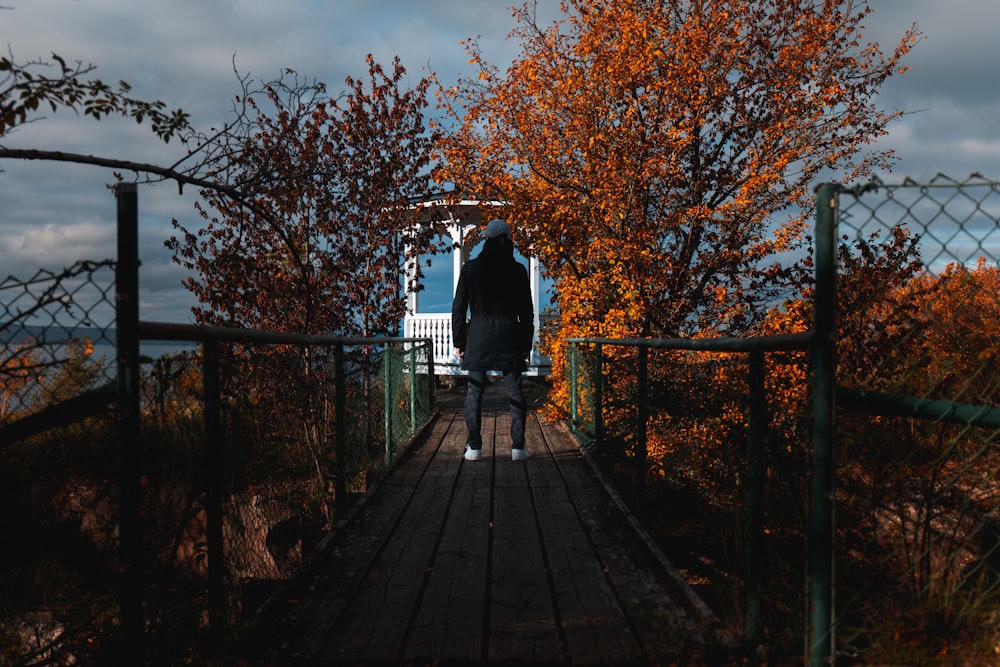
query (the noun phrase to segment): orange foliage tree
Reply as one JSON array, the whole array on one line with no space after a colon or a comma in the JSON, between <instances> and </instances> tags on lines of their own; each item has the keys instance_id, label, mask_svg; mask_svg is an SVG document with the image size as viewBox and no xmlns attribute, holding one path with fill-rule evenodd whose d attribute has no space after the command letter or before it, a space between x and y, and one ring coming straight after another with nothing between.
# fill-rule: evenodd
<instances>
[{"instance_id":1,"label":"orange foliage tree","mask_svg":"<svg viewBox=\"0 0 1000 667\"><path fill-rule=\"evenodd\" d=\"M976 651L977 637L997 637L995 578L992 561L996 546L993 526L998 507L996 471L1000 465L994 430L925 419L870 415L844 410L838 416L838 538L844 557L839 588L852 603L844 608L843 636L865 635L873 663L898 658L902 646L912 657ZM933 400L998 407L997 338L1000 333L1000 268L981 258L974 267L953 263L936 276L917 268L901 271L897 280L878 286L879 267L868 262L838 289L841 319L838 347L838 385Z\"/></svg>"},{"instance_id":2,"label":"orange foliage tree","mask_svg":"<svg viewBox=\"0 0 1000 667\"><path fill-rule=\"evenodd\" d=\"M925 326L923 333L917 342L924 351L920 358L925 362L914 375L921 383L922 395L932 395L943 400L1000 407L1000 378L997 373L997 364L1000 357L1000 268L981 257L973 269L956 263L949 264L938 278L926 277L917 283L914 289L929 296L922 302L921 319Z\"/></svg>"},{"instance_id":3,"label":"orange foliage tree","mask_svg":"<svg viewBox=\"0 0 1000 667\"><path fill-rule=\"evenodd\" d=\"M888 391L899 390L901 377L912 376L913 361L921 356L917 347L924 317L921 313L931 302L922 263L918 249L919 238L903 227L893 227L885 239L878 233L856 240L853 244L841 243L838 249L837 326L838 384L849 388ZM773 355L767 374L767 391L771 421L767 430L772 449L800 458L805 456L811 425L807 417L810 401L809 365L802 363L782 363L782 355ZM813 324L813 289L806 284L799 295L771 308L755 330L758 335L790 334L811 331ZM728 379L730 384L743 382L740 375Z\"/></svg>"},{"instance_id":4,"label":"orange foliage tree","mask_svg":"<svg viewBox=\"0 0 1000 667\"><path fill-rule=\"evenodd\" d=\"M4 354L0 359L0 424L6 422L9 418L25 408L24 401L22 397L23 393L38 382L38 378L42 373L42 362L40 352L30 344L13 345L10 349L3 349Z\"/></svg>"},{"instance_id":5,"label":"orange foliage tree","mask_svg":"<svg viewBox=\"0 0 1000 667\"><path fill-rule=\"evenodd\" d=\"M990 592L975 588L983 581L992 581L988 563L994 545L977 537L996 510L997 455L992 431L933 421L878 416L841 409L837 418L838 540L841 557L839 589L844 595L842 636L861 634L884 650L906 631L915 650L929 649L944 636L951 642L996 631ZM973 268L953 263L937 276L927 272L918 252L919 237L895 226L883 240L879 234L840 245L838 253L837 382L840 387L996 407L998 390L996 363L1000 330L1000 268L981 258ZM706 490L705 498L723 497L736 467L715 465L724 452L740 449L745 438L744 409L730 410L745 403L745 366L719 367L723 372L699 376L700 390L690 386L684 393L712 397L714 418L707 433L696 432L705 422L702 416L674 412L651 431L649 446L655 472L667 470L674 479L688 472ZM767 371L769 473L765 520L772 545L793 544L804 520L801 484L808 474L810 396L807 363L782 364L782 355L769 355ZM813 320L811 287L806 286L800 296L772 309L756 331L763 335L809 331ZM775 576L768 595L775 597L787 582L802 578ZM793 606L799 592L794 589L785 595ZM954 504L953 497L975 499Z\"/></svg>"},{"instance_id":6,"label":"orange foliage tree","mask_svg":"<svg viewBox=\"0 0 1000 667\"><path fill-rule=\"evenodd\" d=\"M863 40L862 29L870 7L847 0L719 0L715 1L563 0L562 18L546 28L527 4L514 11L522 52L504 74L489 64L476 40L466 42L471 62L478 65L478 75L442 92L442 102L457 126L444 143L448 165L438 176L467 194L507 202L509 219L553 276L560 320L548 347L558 376L564 356L557 341L564 336L671 336L744 331L773 295L768 291L785 273L767 260L801 242L811 201L810 187L822 172L836 170L848 182L892 161L891 153L864 150L901 112L881 111L873 102L882 82L903 70L902 59L920 36L912 27L889 53Z\"/></svg>"}]
</instances>

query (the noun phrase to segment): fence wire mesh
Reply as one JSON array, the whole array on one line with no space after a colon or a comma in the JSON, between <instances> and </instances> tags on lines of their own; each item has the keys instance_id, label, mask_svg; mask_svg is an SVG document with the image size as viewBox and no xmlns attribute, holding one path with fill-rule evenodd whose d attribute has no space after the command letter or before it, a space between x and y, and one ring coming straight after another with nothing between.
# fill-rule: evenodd
<instances>
[{"instance_id":1,"label":"fence wire mesh","mask_svg":"<svg viewBox=\"0 0 1000 667\"><path fill-rule=\"evenodd\" d=\"M49 414L47 410L113 381L114 322L114 261L81 261L61 271L40 270L27 279L9 276L0 281L0 531L5 537L0 554L0 664L57 664L66 654L88 655L88 637L112 635L117 622L114 571L116 561L113 500L114 458L107 456L115 434L113 414L101 408L84 419L53 427L56 419L33 428L37 435L27 440L15 439L5 427L35 414Z\"/></svg>"},{"instance_id":2,"label":"fence wire mesh","mask_svg":"<svg viewBox=\"0 0 1000 667\"><path fill-rule=\"evenodd\" d=\"M934 655L962 659L996 660L1000 644L1000 431L950 421L880 414L871 405L864 412L842 409L837 416L837 597L838 645L844 654L882 663L909 663ZM841 193L839 200L839 226L844 246L869 259L839 266L839 387L950 404L975 406L980 413L1000 407L1000 184L975 175L961 182L941 175L925 183L878 184Z\"/></svg>"},{"instance_id":3,"label":"fence wire mesh","mask_svg":"<svg viewBox=\"0 0 1000 667\"><path fill-rule=\"evenodd\" d=\"M223 479L212 479L206 453L204 353L201 345L177 344L166 354L141 357L141 438L136 444L141 470L144 647L155 664L190 664L208 636L219 639L219 628L211 627L206 500L209 485L223 488L224 619L233 622L253 609L274 586L293 572L339 515L376 482L433 412L432 364L425 346L390 342L345 349L343 375L337 377L332 346L228 346L222 360ZM66 425L0 441L0 530L10 538L0 552L0 665L55 664L118 664L123 640L118 596L119 442L114 412L106 408ZM3 398L0 429L46 407L64 407L66 399L114 378L114 264L82 262L61 273L40 272L27 281L9 277L0 284L0 389ZM335 442L338 426L344 430L346 446L338 459ZM141 348L148 355L164 350L162 343ZM340 473L345 477L343 497L335 494ZM346 401L337 408L338 384Z\"/></svg>"},{"instance_id":4,"label":"fence wire mesh","mask_svg":"<svg viewBox=\"0 0 1000 667\"><path fill-rule=\"evenodd\" d=\"M93 352L114 345L114 261L81 261L61 271L40 270L27 279L8 276L0 281L0 425L48 405L65 400L112 378L114 358Z\"/></svg>"},{"instance_id":5,"label":"fence wire mesh","mask_svg":"<svg viewBox=\"0 0 1000 667\"><path fill-rule=\"evenodd\" d=\"M567 374L577 384L575 414L570 416L591 456L692 588L735 633L780 646L794 656L801 646L805 626L803 590L806 522L805 483L808 473L809 422L801 417L808 412L808 357L805 351L775 351L764 354L764 387L766 446L756 453L748 445L748 429L753 422L748 353L647 348L644 363L636 346L602 344L599 381L596 345L581 342L569 356ZM754 499L747 479L756 476L764 495ZM761 505L752 519L750 509L755 502Z\"/></svg>"}]
</instances>

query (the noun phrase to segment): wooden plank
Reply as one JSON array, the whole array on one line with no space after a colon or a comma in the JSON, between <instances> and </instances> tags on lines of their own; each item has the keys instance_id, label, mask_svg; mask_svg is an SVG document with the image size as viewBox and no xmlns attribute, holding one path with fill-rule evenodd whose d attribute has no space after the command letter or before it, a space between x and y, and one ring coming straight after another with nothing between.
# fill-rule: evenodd
<instances>
[{"instance_id":1,"label":"wooden plank","mask_svg":"<svg viewBox=\"0 0 1000 667\"><path fill-rule=\"evenodd\" d=\"M405 630L408 626L421 592L425 576L432 563L462 459L450 455L443 446L414 492L394 531L367 573L361 586L364 593L353 600L331 633L327 644L318 654L321 659L334 660L362 656L367 660L394 661L401 651Z\"/></svg>"},{"instance_id":2,"label":"wooden plank","mask_svg":"<svg viewBox=\"0 0 1000 667\"><path fill-rule=\"evenodd\" d=\"M561 662L565 659L560 633L555 621L555 613L543 554L538 535L530 491L527 487L525 467L522 463L514 464L508 457L498 457L497 468L516 466L522 477L522 485L494 486L494 536L492 551L489 660L494 661L520 661L530 663Z\"/></svg>"},{"instance_id":3,"label":"wooden plank","mask_svg":"<svg viewBox=\"0 0 1000 667\"><path fill-rule=\"evenodd\" d=\"M463 462L461 471L441 540L404 653L406 661L434 660L475 662L481 659L484 645L485 599L488 578L492 457L475 462ZM460 457L466 440L464 424L451 446L442 448L451 456ZM493 420L486 418L483 424L484 435L493 431Z\"/></svg>"},{"instance_id":4,"label":"wooden plank","mask_svg":"<svg viewBox=\"0 0 1000 667\"><path fill-rule=\"evenodd\" d=\"M561 459L560 468L568 481L567 488L572 502L606 571L608 579L622 605L628 623L633 627L645 655L651 659L666 660L685 657L719 641L715 619L669 563L635 528L603 486L593 483L594 471L584 459ZM557 425L542 428L546 441L555 443L568 436Z\"/></svg>"},{"instance_id":5,"label":"wooden plank","mask_svg":"<svg viewBox=\"0 0 1000 667\"><path fill-rule=\"evenodd\" d=\"M509 412L494 405L483 413L484 460L466 463L461 456L467 436L461 412L447 413L395 466L374 496L368 499L324 541L322 550L283 591L265 623L256 625L258 634L274 638L246 645L267 648L250 655L283 664L296 661L399 664L493 662L531 664L642 664L652 661L681 660L710 640L711 616L670 565L631 524L563 426L528 417L527 443L533 458L516 464L510 460Z\"/></svg>"},{"instance_id":6,"label":"wooden plank","mask_svg":"<svg viewBox=\"0 0 1000 667\"><path fill-rule=\"evenodd\" d=\"M529 483L538 512L539 525L556 595L556 604L569 654L575 664L620 664L637 661L644 656L633 628L625 621L624 612L607 578L604 565L599 559L573 506L553 458L544 455L530 459L531 466L527 468ZM537 420L531 419L528 426L528 440L539 443L548 451Z\"/></svg>"},{"instance_id":7,"label":"wooden plank","mask_svg":"<svg viewBox=\"0 0 1000 667\"><path fill-rule=\"evenodd\" d=\"M372 495L362 500L319 545L316 551L295 576L286 583L243 629L244 645L250 654L257 656L278 654L290 659L309 658L319 651L346 603L355 593L360 581L396 525L400 516L412 497L413 487L384 484ZM409 469L414 477L421 475L445 438L453 429L453 415L443 415L397 465L394 470Z\"/></svg>"}]
</instances>

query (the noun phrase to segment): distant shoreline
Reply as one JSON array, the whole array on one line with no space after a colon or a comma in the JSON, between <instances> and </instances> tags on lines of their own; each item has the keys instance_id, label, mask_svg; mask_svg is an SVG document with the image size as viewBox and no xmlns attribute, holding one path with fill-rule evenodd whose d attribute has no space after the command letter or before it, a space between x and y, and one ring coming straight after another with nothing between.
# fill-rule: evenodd
<instances>
[{"instance_id":1,"label":"distant shoreline","mask_svg":"<svg viewBox=\"0 0 1000 667\"><path fill-rule=\"evenodd\" d=\"M0 348L10 348L36 341L40 347L54 349L63 348L73 343L89 340L93 348L92 356L95 360L104 357L110 363L116 358L116 339L114 327L106 330L95 327L78 327L72 328L59 325L49 327L31 326L20 327L13 333L9 331L0 332ZM159 359L165 355L174 355L184 352L193 352L199 348L199 344L189 341L155 340L140 340L140 355Z\"/></svg>"},{"instance_id":2,"label":"distant shoreline","mask_svg":"<svg viewBox=\"0 0 1000 667\"><path fill-rule=\"evenodd\" d=\"M31 340L39 341L45 344L66 344L73 341L80 341L88 339L95 344L105 344L113 346L116 344L116 330L114 325L104 328L84 326L69 326L56 324L49 326L27 325L14 327L7 331L0 331L0 343L9 345L27 342ZM163 340L143 340L142 344L171 345L175 341Z\"/></svg>"}]
</instances>

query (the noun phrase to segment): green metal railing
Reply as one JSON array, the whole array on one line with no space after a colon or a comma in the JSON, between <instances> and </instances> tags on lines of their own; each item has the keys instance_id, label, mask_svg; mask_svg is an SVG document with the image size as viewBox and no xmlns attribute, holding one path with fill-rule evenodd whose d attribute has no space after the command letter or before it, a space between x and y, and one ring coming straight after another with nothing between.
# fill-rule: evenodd
<instances>
[{"instance_id":1,"label":"green metal railing","mask_svg":"<svg viewBox=\"0 0 1000 667\"><path fill-rule=\"evenodd\" d=\"M1000 496L995 492L1000 484L1000 369L993 351L1000 319L1000 293L995 282L1000 265L1000 183L975 174L961 181L940 174L927 181L890 184L877 181L854 188L827 188L819 200L818 215L833 218L844 249L877 240L887 244L899 230L914 243L917 270L904 287L890 287L872 296L873 306L858 298L870 276L841 273L835 302L823 309L857 325L842 332L837 343L844 356L867 356L862 373L843 363L837 374L838 421L834 426L836 449L837 524L836 567L831 587L837 591L835 608L831 601L831 634L836 630L836 652L880 662L915 662L946 653L956 662L992 663L1000 642L1000 576L996 557L1000 550ZM866 340L865 331L891 331L890 337Z\"/></svg>"},{"instance_id":2,"label":"green metal railing","mask_svg":"<svg viewBox=\"0 0 1000 667\"><path fill-rule=\"evenodd\" d=\"M731 409L741 391L746 401L735 408L747 414L745 433L722 444L715 470L699 471L701 480L742 493L739 513L722 514L721 532L730 520L741 524L743 619L745 635L750 643L760 639L766 619L786 618L804 640L806 663L815 666L832 664L839 656L906 662L957 645L989 660L1000 643L1000 600L1000 474L1000 371L990 328L1000 313L995 278L1000 256L1000 184L975 175L962 183L940 175L928 183L870 184L856 189L824 184L817 189L813 331L788 339L650 340L567 339L571 424L612 473L631 468L626 480L639 515L647 514L645 481L650 467L663 467L670 483L688 475L686 459L669 451L658 461L648 460L649 424L655 423L660 438L688 418L710 428L721 423L713 411ZM797 443L772 443L777 434L765 426L776 418L769 404L780 397L765 389L767 362L782 349L801 351L803 402L795 409L804 448L796 461ZM979 292L970 291L956 316L988 328L966 341L954 336L971 334L926 314L942 301L950 285L983 285ZM738 365L726 375L742 387L721 398L708 380L724 362ZM760 580L762 558L782 575L804 582L805 601L797 603L794 581ZM660 359L657 380L651 379L652 350L697 350L686 359ZM860 239L867 239L858 252L870 265L853 261L855 274L838 276L840 264ZM684 383L689 396L700 381L707 388L691 406L671 394L670 385ZM855 292L841 292L873 279L890 281L871 289L872 303L858 303ZM955 346L928 351L920 346L936 328ZM871 349L864 336L888 331L886 349ZM779 605L791 614L772 615L782 585L791 589ZM744 441L745 456L734 457L724 448ZM847 320L861 322L853 332L839 330ZM608 414L616 430L625 424L629 433L609 432ZM839 347L849 346L851 358L839 359ZM744 361L733 361L732 354L750 349ZM909 252L917 255L924 268L916 270ZM795 620L794 608L806 609L801 621ZM893 239L914 239L908 249ZM776 485L787 487L777 501ZM795 632L782 638L792 646ZM782 450L793 454L777 461ZM626 449L624 457L608 451Z\"/></svg>"},{"instance_id":3,"label":"green metal railing","mask_svg":"<svg viewBox=\"0 0 1000 667\"><path fill-rule=\"evenodd\" d=\"M10 410L0 415L0 449L5 454L0 490L14 489L6 481L40 484L58 493L68 470L55 469L52 480L24 480L17 461L31 461L33 470L60 462L43 460L49 448L89 472L82 480L66 480L81 494L109 495L115 516L106 519L116 534L97 546L115 572L92 572L86 593L45 589L49 601L69 596L88 618L53 613L53 623L72 629L41 638L29 651L52 660L71 654L80 659L95 651L107 658L109 641L122 664L141 664L152 656L193 646L199 618L208 611L211 632L220 632L249 604L249 584L288 577L328 523L340 519L361 493L370 489L434 415L435 372L430 338L313 336L140 321L138 315L138 207L135 187L126 183L116 189L119 246L117 262L82 263L69 273L39 276L25 284L9 278L1 284L0 369L19 382ZM56 380L43 380L69 365L54 347L97 331L102 344L116 344L112 369L96 368L92 373L116 379L67 397L52 389ZM140 344L151 341L175 341L194 351L153 360L140 357ZM58 576L47 576L47 588L74 581L67 567L76 554L52 554ZM27 590L24 605L5 595L2 620L36 611ZM287 524L292 536L272 553L270 539ZM27 530L20 539L30 550L36 532ZM48 317L44 327L30 327L32 315ZM85 321L66 325L76 313ZM11 572L24 567L11 558ZM95 590L106 578L109 590Z\"/></svg>"},{"instance_id":4,"label":"green metal railing","mask_svg":"<svg viewBox=\"0 0 1000 667\"><path fill-rule=\"evenodd\" d=\"M282 345L298 348L332 349L333 353L335 497L337 515L343 515L348 497L348 438L346 349L376 346L405 346L409 361L409 432L411 436L430 418L434 402L433 342L429 339L333 337L140 322L137 310L122 309L121 304L138 303L137 282L133 282L138 267L137 220L134 188L119 193L119 227L118 332L120 437L122 444L122 489L135 488L142 473L135 456L136 448L125 444L138 442L141 436L141 424L138 381L138 340L145 339L190 341L204 344L203 359L206 489L208 584L209 609L216 628L226 627L227 569L223 546L223 496L231 491L225 487L224 384L222 362L226 346L236 344L246 347ZM384 354L384 421L384 462L389 466L397 446L394 430L394 399L389 354ZM140 572L144 558L136 547L126 551L123 545L122 561L125 572ZM144 618L141 603L133 593L124 593L123 614L134 615L141 625ZM417 384L417 353L423 349L421 365L425 380ZM138 513L140 503L123 506L122 513ZM142 630L137 626L129 636L141 642ZM121 521L125 530L127 520L137 526L137 517ZM130 649L141 656L142 648L137 646ZM422 403L424 409L418 413L417 405Z\"/></svg>"},{"instance_id":5,"label":"green metal railing","mask_svg":"<svg viewBox=\"0 0 1000 667\"><path fill-rule=\"evenodd\" d=\"M751 644L759 643L765 630L762 565L764 558L765 529L763 503L768 466L765 444L769 419L765 388L765 354L787 351L810 352L809 365L811 370L812 446L808 475L809 518L807 529L808 558L805 574L808 592L807 617L804 621L807 651L812 665L826 664L833 652L833 521L835 353L836 216L835 211L836 188L821 185L817 197L831 205L819 207L815 245L815 319L813 332L763 337L706 339L627 339L569 338L570 420L573 429L590 437L600 448L608 439L603 416L607 406L605 347L636 348L638 359L634 373L636 394L633 442L634 479L638 480L633 506L639 515L648 514L644 492L647 464L647 431L649 392L648 351L652 349L693 351L703 353L745 353L747 359L746 410L748 414L745 457L737 464L745 467L745 479L741 482L743 498L742 526L744 545L742 583L745 640ZM583 426L579 417L580 387L587 385L592 402L590 429ZM580 380L579 349L581 345L592 346L592 371L583 385Z\"/></svg>"},{"instance_id":6,"label":"green metal railing","mask_svg":"<svg viewBox=\"0 0 1000 667\"><path fill-rule=\"evenodd\" d=\"M434 401L433 340L421 338L335 337L139 321L137 325L138 337L145 340L162 340L196 342L204 346L202 374L204 379L205 395L204 415L206 454L206 477L209 481L207 508L208 514L208 578L212 609L220 612L225 609L226 573L222 533L224 481L226 477L223 386L223 361L226 346L237 344L254 347L288 345L300 348L329 348L333 349L334 413L334 457L336 469L334 494L338 515L350 508L343 501L349 497L348 481L352 475L347 463L352 459L348 439L346 350L353 347L374 346L384 348L383 364L384 396L383 430L384 466L390 466L401 445L414 436L430 417ZM402 346L407 372L405 411L399 412L394 408L399 401L392 385L399 369L394 374L389 347ZM127 437L140 438L141 426L137 423L130 428L137 429ZM403 438L398 435L400 422L406 422Z\"/></svg>"},{"instance_id":7,"label":"green metal railing","mask_svg":"<svg viewBox=\"0 0 1000 667\"><path fill-rule=\"evenodd\" d=\"M763 501L766 490L766 433L769 420L765 386L766 358L781 352L806 352L813 346L813 333L744 338L686 339L633 339L567 338L570 382L570 427L592 451L607 447L609 439L604 418L611 397L634 418L629 439L631 488L627 490L632 509L637 515L648 518L650 512L646 495L647 461L651 401L650 354L657 351L688 351L701 360L722 353L740 357L735 363L746 366L746 383L743 394L746 401L748 425L745 447L746 478L742 486L742 527L745 543L743 568L745 627L745 636L754 642L760 641L764 628L763 578L765 526ZM607 396L606 377L609 362L605 355L608 348L634 351L634 360L630 354L625 375L635 392L629 400ZM588 363L582 363L585 348L589 350ZM676 405L671 406L659 405L658 409L681 409ZM609 363L622 364L619 357ZM589 394L585 400L581 393Z\"/></svg>"}]
</instances>

